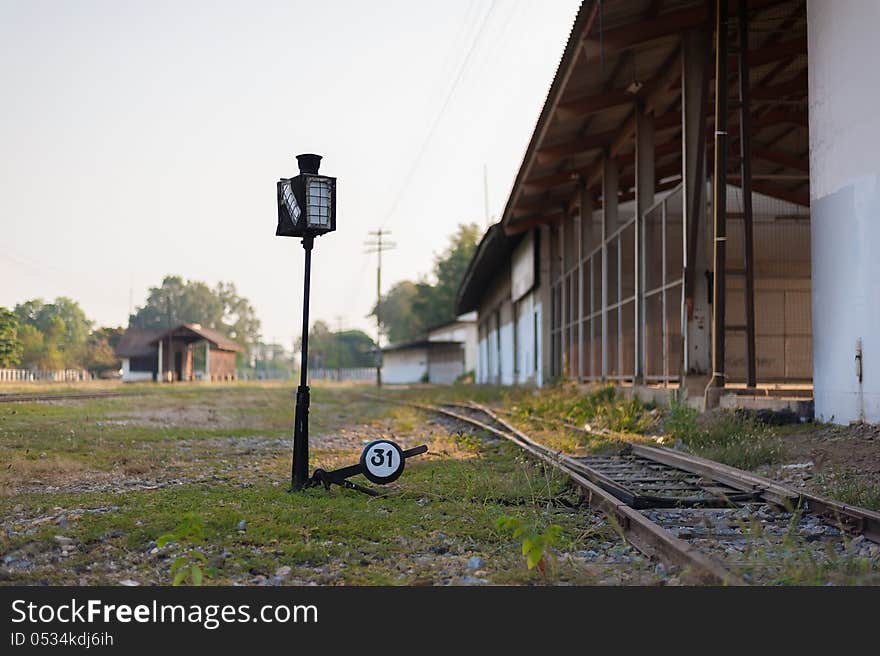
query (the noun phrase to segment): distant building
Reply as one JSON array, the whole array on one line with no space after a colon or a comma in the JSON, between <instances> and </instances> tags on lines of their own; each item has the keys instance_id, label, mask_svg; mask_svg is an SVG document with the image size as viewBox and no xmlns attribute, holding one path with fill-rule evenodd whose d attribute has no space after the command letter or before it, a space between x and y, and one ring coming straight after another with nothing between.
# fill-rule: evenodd
<instances>
[{"instance_id":1,"label":"distant building","mask_svg":"<svg viewBox=\"0 0 880 656\"><path fill-rule=\"evenodd\" d=\"M477 370L477 343L476 314L472 312L460 316L453 320L429 329L425 338L403 343L389 345L382 349L383 356L382 377L384 383L397 384L427 382L435 384L451 384L463 374Z\"/></svg>"},{"instance_id":2,"label":"distant building","mask_svg":"<svg viewBox=\"0 0 880 656\"><path fill-rule=\"evenodd\" d=\"M198 324L182 324L172 329L147 329L129 328L120 340L115 353L122 359L122 378L125 382L148 381L159 381L168 382L202 380L211 381L234 380L236 376L236 353L243 352L244 348L218 331L202 327ZM201 351L198 359L203 359L198 370L194 366L197 351Z\"/></svg>"}]
</instances>

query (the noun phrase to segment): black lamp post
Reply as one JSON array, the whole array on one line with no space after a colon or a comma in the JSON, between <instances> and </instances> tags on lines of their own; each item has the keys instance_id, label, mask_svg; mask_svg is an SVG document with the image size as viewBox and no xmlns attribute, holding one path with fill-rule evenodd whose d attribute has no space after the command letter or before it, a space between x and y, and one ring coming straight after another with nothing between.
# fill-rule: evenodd
<instances>
[{"instance_id":1,"label":"black lamp post","mask_svg":"<svg viewBox=\"0 0 880 656\"><path fill-rule=\"evenodd\" d=\"M292 490L299 490L306 486L308 479L308 421L310 393L307 383L309 312L311 253L315 237L336 230L336 178L318 175L321 155L302 154L297 156L300 174L292 179L280 179L277 184L278 225L275 236L301 237L305 255L301 372L300 384L297 390L294 429L292 471Z\"/></svg>"}]
</instances>

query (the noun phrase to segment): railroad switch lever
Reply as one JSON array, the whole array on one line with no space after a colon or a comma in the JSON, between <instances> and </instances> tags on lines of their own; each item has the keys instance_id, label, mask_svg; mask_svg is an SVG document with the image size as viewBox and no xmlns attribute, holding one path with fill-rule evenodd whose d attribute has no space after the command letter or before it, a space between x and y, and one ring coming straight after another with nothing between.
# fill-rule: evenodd
<instances>
[{"instance_id":1,"label":"railroad switch lever","mask_svg":"<svg viewBox=\"0 0 880 656\"><path fill-rule=\"evenodd\" d=\"M428 452L428 446L422 445L404 450L393 441L382 439L370 442L365 447L357 464L330 471L316 469L308 482L309 486L323 485L327 490L333 484L374 496L378 494L374 489L349 481L350 477L361 474L374 483L382 485L393 482L402 474L406 459Z\"/></svg>"}]
</instances>

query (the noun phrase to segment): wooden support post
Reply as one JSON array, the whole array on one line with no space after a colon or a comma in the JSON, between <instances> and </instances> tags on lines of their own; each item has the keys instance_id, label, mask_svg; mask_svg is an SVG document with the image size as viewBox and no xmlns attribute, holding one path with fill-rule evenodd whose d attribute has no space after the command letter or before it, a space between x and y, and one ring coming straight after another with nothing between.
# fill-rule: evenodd
<instances>
[{"instance_id":1,"label":"wooden support post","mask_svg":"<svg viewBox=\"0 0 880 656\"><path fill-rule=\"evenodd\" d=\"M725 388L725 371L726 247L726 185L728 102L728 72L727 61L728 39L728 0L717 0L715 37L716 41L715 94L715 172L713 205L714 215L714 267L713 290L713 314L712 387Z\"/></svg>"},{"instance_id":2,"label":"wooden support post","mask_svg":"<svg viewBox=\"0 0 880 656\"><path fill-rule=\"evenodd\" d=\"M747 386L753 389L756 385L756 354L754 284L754 249L752 195L751 146L751 122L749 96L750 73L748 31L749 27L747 0L739 0L738 4L739 42L740 145L741 151L741 184L743 199L744 230L745 279L747 375Z\"/></svg>"}]
</instances>

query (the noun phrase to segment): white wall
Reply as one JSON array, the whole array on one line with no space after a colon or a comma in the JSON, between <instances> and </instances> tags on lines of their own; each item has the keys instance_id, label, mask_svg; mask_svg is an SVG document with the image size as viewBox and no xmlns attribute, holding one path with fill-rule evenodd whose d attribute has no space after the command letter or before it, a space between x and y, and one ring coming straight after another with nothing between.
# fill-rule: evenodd
<instances>
[{"instance_id":1,"label":"white wall","mask_svg":"<svg viewBox=\"0 0 880 656\"><path fill-rule=\"evenodd\" d=\"M460 362L453 362L449 361L443 362L432 362L429 363L429 382L433 384L440 384L449 385L454 383L458 377L464 373L463 364Z\"/></svg>"},{"instance_id":2,"label":"white wall","mask_svg":"<svg viewBox=\"0 0 880 656\"><path fill-rule=\"evenodd\" d=\"M153 376L152 372L144 371L130 371L130 358L122 358L122 380L125 382L152 381L153 380Z\"/></svg>"},{"instance_id":3,"label":"white wall","mask_svg":"<svg viewBox=\"0 0 880 656\"><path fill-rule=\"evenodd\" d=\"M880 423L880 256L880 130L879 126L880 88L871 71L877 56L877 27L880 23L880 3L875 0L807 0L809 71L810 176L811 183L813 370L816 417L841 423L860 420ZM862 348L862 381L857 377L855 357L859 340Z\"/></svg>"},{"instance_id":4,"label":"white wall","mask_svg":"<svg viewBox=\"0 0 880 656\"><path fill-rule=\"evenodd\" d=\"M537 383L535 363L535 337L534 294L529 293L517 303L516 322L516 349L517 383Z\"/></svg>"},{"instance_id":5,"label":"white wall","mask_svg":"<svg viewBox=\"0 0 880 656\"><path fill-rule=\"evenodd\" d=\"M478 332L475 312L461 316L467 318L431 331L428 336L429 341L460 341L464 350L464 371L476 371L478 362Z\"/></svg>"},{"instance_id":6,"label":"white wall","mask_svg":"<svg viewBox=\"0 0 880 656\"><path fill-rule=\"evenodd\" d=\"M498 334L494 312L488 322L489 329L487 333L486 341L487 349L487 364L485 382L491 384L497 384L499 372L498 341Z\"/></svg>"},{"instance_id":7,"label":"white wall","mask_svg":"<svg viewBox=\"0 0 880 656\"><path fill-rule=\"evenodd\" d=\"M543 384L543 368L542 341L543 319L537 290L525 296L518 304L516 326L513 321L512 306L508 303L502 306L500 314L501 324L500 336L501 352L499 359L497 337L498 333L495 329L496 313L490 312L488 318L480 317L481 321L485 320L484 328L477 345L478 359L476 382L482 384L498 384L508 385L529 383L539 386ZM537 371L535 367L534 352L535 348L534 329L536 316L539 334L537 341ZM499 374L499 362L502 369Z\"/></svg>"},{"instance_id":8,"label":"white wall","mask_svg":"<svg viewBox=\"0 0 880 656\"><path fill-rule=\"evenodd\" d=\"M414 348L387 352L383 352L382 379L384 383L392 384L419 383L428 370L427 348Z\"/></svg>"}]
</instances>

